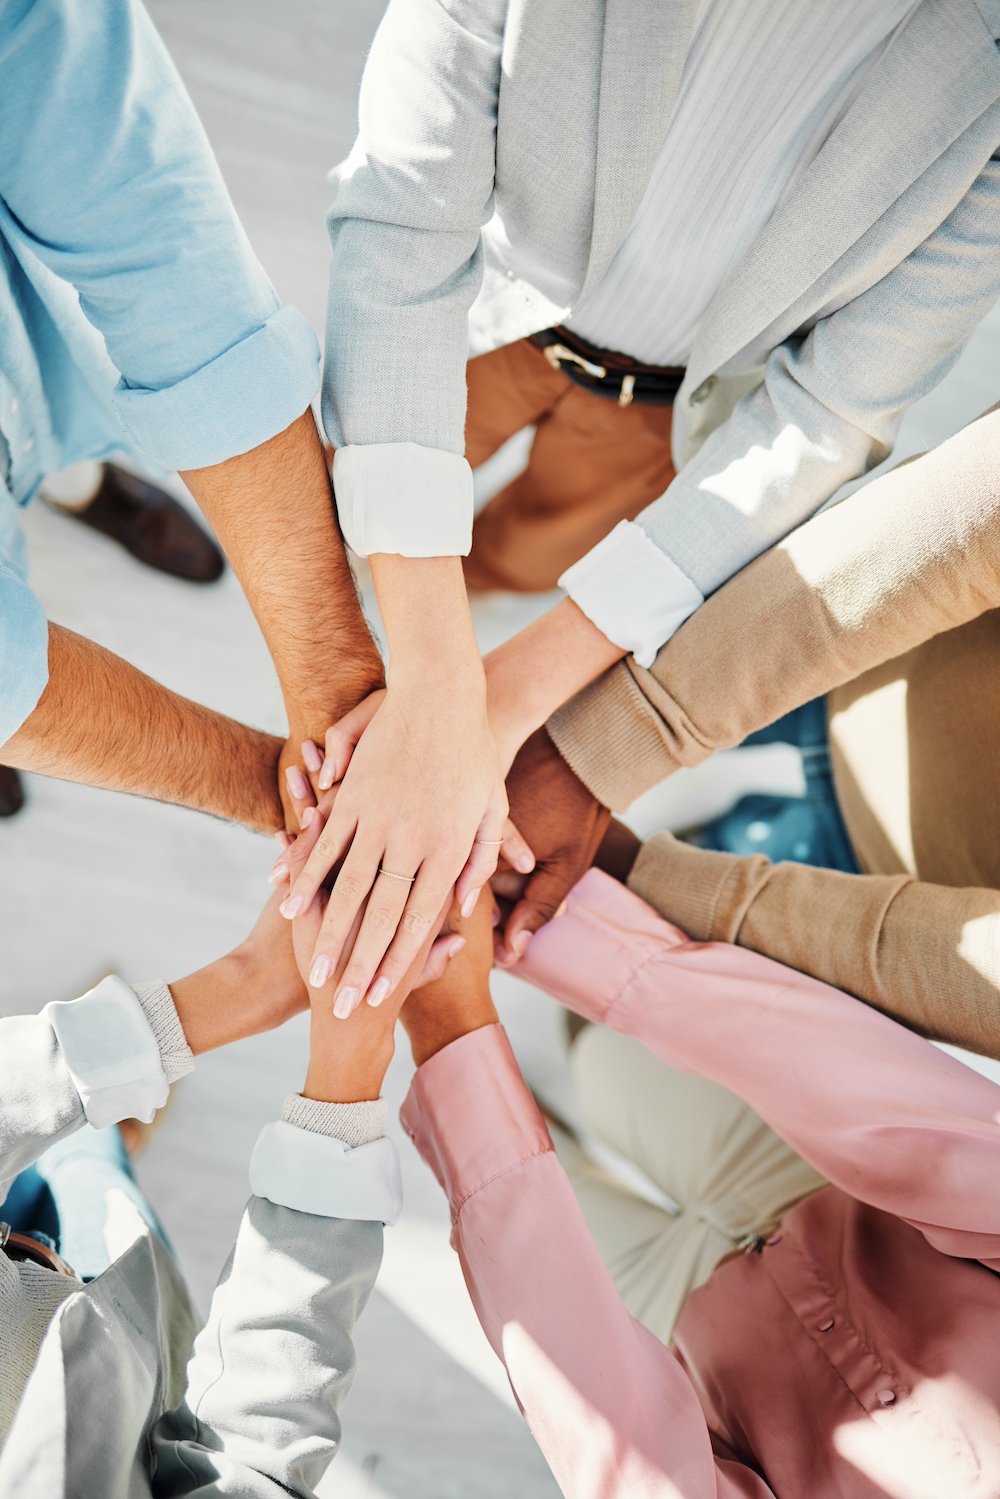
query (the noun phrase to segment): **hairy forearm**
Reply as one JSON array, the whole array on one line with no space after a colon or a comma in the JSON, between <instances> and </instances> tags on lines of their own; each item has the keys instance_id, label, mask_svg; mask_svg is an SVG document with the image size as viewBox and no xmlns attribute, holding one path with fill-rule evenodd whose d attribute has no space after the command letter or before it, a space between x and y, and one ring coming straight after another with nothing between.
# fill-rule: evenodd
<instances>
[{"instance_id":1,"label":"hairy forearm","mask_svg":"<svg viewBox=\"0 0 1000 1499\"><path fill-rule=\"evenodd\" d=\"M181 475L215 530L258 620L278 672L293 738L321 739L327 728L383 682L380 656L363 617L336 516L325 457L310 410L284 432L250 452L214 466Z\"/></svg>"},{"instance_id":2,"label":"hairy forearm","mask_svg":"<svg viewBox=\"0 0 1000 1499\"><path fill-rule=\"evenodd\" d=\"M57 625L49 626L49 682L35 710L12 738L0 747L0 763L62 779L183 805L270 833L285 825L275 777L282 740L241 724L170 691L113 653Z\"/></svg>"}]
</instances>

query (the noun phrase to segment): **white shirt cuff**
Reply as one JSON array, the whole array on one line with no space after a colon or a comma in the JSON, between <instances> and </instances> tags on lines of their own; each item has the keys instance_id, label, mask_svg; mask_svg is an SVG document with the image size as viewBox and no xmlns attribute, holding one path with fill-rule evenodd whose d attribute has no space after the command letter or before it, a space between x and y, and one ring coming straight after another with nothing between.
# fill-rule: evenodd
<instances>
[{"instance_id":1,"label":"white shirt cuff","mask_svg":"<svg viewBox=\"0 0 1000 1499\"><path fill-rule=\"evenodd\" d=\"M587 616L612 643L631 653L640 666L650 667L660 648L692 613L704 603L704 596L690 578L634 522L622 521L598 544L559 578L559 584Z\"/></svg>"},{"instance_id":2,"label":"white shirt cuff","mask_svg":"<svg viewBox=\"0 0 1000 1499\"><path fill-rule=\"evenodd\" d=\"M90 1124L102 1129L129 1117L148 1123L167 1100L168 1086L156 1038L134 992L118 977L110 976L76 1000L49 1002L40 1013L50 1023Z\"/></svg>"},{"instance_id":3,"label":"white shirt cuff","mask_svg":"<svg viewBox=\"0 0 1000 1499\"><path fill-rule=\"evenodd\" d=\"M356 554L388 553L417 558L467 555L471 548L473 512L472 470L464 456L405 442L344 447L335 452L333 475L338 513L345 540Z\"/></svg>"},{"instance_id":4,"label":"white shirt cuff","mask_svg":"<svg viewBox=\"0 0 1000 1499\"><path fill-rule=\"evenodd\" d=\"M396 1222L402 1209L402 1188L399 1158L394 1144L386 1137L350 1149L343 1141L280 1121L266 1125L259 1136L250 1164L250 1186L254 1194L291 1209L324 1217L381 1222L389 1226Z\"/></svg>"}]
</instances>

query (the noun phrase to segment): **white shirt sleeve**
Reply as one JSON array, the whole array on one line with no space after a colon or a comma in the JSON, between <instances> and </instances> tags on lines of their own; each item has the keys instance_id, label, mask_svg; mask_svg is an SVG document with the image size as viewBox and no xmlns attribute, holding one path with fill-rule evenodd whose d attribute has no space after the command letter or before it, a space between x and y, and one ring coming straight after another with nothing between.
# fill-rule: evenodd
<instances>
[{"instance_id":1,"label":"white shirt sleeve","mask_svg":"<svg viewBox=\"0 0 1000 1499\"><path fill-rule=\"evenodd\" d=\"M392 1141L384 1136L352 1148L341 1139L281 1120L265 1126L257 1141L250 1164L250 1187L255 1195L291 1209L324 1217L374 1221L389 1225L396 1223L402 1208L402 1185L398 1154Z\"/></svg>"},{"instance_id":2,"label":"white shirt sleeve","mask_svg":"<svg viewBox=\"0 0 1000 1499\"><path fill-rule=\"evenodd\" d=\"M77 1000L49 1002L40 1012L55 1032L63 1059L82 1102L88 1123L102 1129L129 1117L151 1123L154 1113L167 1102L168 1085L157 1040L134 991L117 976L109 976Z\"/></svg>"},{"instance_id":3,"label":"white shirt sleeve","mask_svg":"<svg viewBox=\"0 0 1000 1499\"><path fill-rule=\"evenodd\" d=\"M641 667L651 666L660 648L704 601L704 596L692 580L651 540L642 527L631 521L623 521L557 580L577 605L611 642L632 654Z\"/></svg>"},{"instance_id":4,"label":"white shirt sleeve","mask_svg":"<svg viewBox=\"0 0 1000 1499\"><path fill-rule=\"evenodd\" d=\"M338 514L345 539L355 554L388 553L417 558L468 555L472 539L473 503L472 471L465 457L442 449L424 447L412 442L347 446L335 452L333 474Z\"/></svg>"}]
</instances>

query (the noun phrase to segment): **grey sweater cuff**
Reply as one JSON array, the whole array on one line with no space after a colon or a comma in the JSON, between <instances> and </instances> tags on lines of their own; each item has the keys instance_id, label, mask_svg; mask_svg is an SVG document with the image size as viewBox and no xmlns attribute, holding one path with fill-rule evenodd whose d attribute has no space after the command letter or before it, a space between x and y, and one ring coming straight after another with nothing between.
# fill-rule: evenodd
<instances>
[{"instance_id":1,"label":"grey sweater cuff","mask_svg":"<svg viewBox=\"0 0 1000 1499\"><path fill-rule=\"evenodd\" d=\"M294 1126L315 1133L338 1139L350 1148L355 1148L381 1138L385 1132L389 1107L384 1099L346 1104L336 1104L310 1100L297 1094L286 1097L280 1119Z\"/></svg>"},{"instance_id":2,"label":"grey sweater cuff","mask_svg":"<svg viewBox=\"0 0 1000 1499\"><path fill-rule=\"evenodd\" d=\"M194 1069L195 1059L186 1039L169 989L164 981L152 981L132 987L154 1036L160 1052L161 1062L167 1083L171 1084Z\"/></svg>"}]
</instances>

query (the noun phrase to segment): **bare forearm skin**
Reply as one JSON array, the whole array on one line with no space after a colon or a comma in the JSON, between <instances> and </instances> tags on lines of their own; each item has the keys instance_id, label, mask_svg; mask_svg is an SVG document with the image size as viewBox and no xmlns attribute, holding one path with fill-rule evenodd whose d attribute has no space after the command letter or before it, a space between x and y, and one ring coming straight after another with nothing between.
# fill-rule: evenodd
<instances>
[{"instance_id":1,"label":"bare forearm skin","mask_svg":"<svg viewBox=\"0 0 1000 1499\"><path fill-rule=\"evenodd\" d=\"M49 625L49 682L35 710L0 750L1 764L66 780L182 805L271 833L285 825L277 784L277 766L283 740L246 726L176 694L104 648L57 625Z\"/></svg>"},{"instance_id":2,"label":"bare forearm skin","mask_svg":"<svg viewBox=\"0 0 1000 1499\"><path fill-rule=\"evenodd\" d=\"M338 524L326 461L310 409L284 432L247 453L217 465L182 475L215 531L246 594L266 640L280 680L293 739L312 738L320 742L328 727L384 681L382 662L364 619Z\"/></svg>"}]
</instances>

